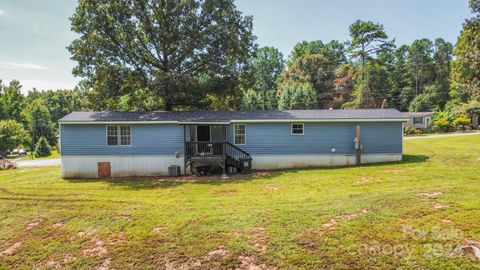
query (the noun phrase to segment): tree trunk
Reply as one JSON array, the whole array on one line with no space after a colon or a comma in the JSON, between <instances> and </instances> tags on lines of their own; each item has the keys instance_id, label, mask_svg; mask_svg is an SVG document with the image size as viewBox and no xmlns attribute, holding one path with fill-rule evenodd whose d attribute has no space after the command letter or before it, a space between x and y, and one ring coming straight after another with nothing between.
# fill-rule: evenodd
<instances>
[{"instance_id":1,"label":"tree trunk","mask_svg":"<svg viewBox=\"0 0 480 270\"><path fill-rule=\"evenodd\" d=\"M169 99L165 99L165 105L164 110L167 111L172 111L173 109L173 102Z\"/></svg>"}]
</instances>

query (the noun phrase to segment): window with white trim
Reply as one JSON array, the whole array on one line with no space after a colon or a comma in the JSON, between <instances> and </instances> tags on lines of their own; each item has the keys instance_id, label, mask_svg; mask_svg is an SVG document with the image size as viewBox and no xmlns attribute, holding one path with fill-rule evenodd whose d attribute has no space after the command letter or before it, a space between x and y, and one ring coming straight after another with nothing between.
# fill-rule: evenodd
<instances>
[{"instance_id":1,"label":"window with white trim","mask_svg":"<svg viewBox=\"0 0 480 270\"><path fill-rule=\"evenodd\" d=\"M413 119L413 123L416 124L423 124L423 117L414 117Z\"/></svg>"},{"instance_id":2,"label":"window with white trim","mask_svg":"<svg viewBox=\"0 0 480 270\"><path fill-rule=\"evenodd\" d=\"M107 145L110 146L127 146L131 145L131 126L129 125L108 125L107 128Z\"/></svg>"},{"instance_id":3,"label":"window with white trim","mask_svg":"<svg viewBox=\"0 0 480 270\"><path fill-rule=\"evenodd\" d=\"M302 123L292 123L291 126L291 134L294 135L304 135L304 124Z\"/></svg>"},{"instance_id":4,"label":"window with white trim","mask_svg":"<svg viewBox=\"0 0 480 270\"><path fill-rule=\"evenodd\" d=\"M244 145L246 142L246 125L244 124L235 124L234 127L234 144L239 145Z\"/></svg>"}]
</instances>

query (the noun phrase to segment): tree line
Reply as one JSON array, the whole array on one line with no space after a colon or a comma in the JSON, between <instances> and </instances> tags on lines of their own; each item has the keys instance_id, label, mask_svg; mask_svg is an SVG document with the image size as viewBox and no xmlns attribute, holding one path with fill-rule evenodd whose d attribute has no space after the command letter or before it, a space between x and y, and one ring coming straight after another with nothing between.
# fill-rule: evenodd
<instances>
[{"instance_id":1,"label":"tree line","mask_svg":"<svg viewBox=\"0 0 480 270\"><path fill-rule=\"evenodd\" d=\"M15 80L5 85L0 79L0 157L4 157L7 153L7 151L20 146L25 149L33 150L38 150L36 156L42 156L48 154L50 147L57 145L59 132L57 122L62 117L74 111L86 110L89 106L85 104L87 92L77 87L73 90L57 90L39 91L35 89L29 91L27 95L22 95L20 82Z\"/></svg>"},{"instance_id":2,"label":"tree line","mask_svg":"<svg viewBox=\"0 0 480 270\"><path fill-rule=\"evenodd\" d=\"M79 36L68 48L77 64L73 73L83 78L91 90L88 96L93 109L122 110L252 110L350 108L379 108L385 98L389 107L405 111L449 111L478 107L478 85L472 82L478 81L476 52L478 51L479 0L468 1L476 17L467 19L456 47L442 38L416 40L410 44L397 45L380 23L357 20L349 26L350 39L345 41L303 41L296 44L289 55L285 56L275 47L258 47L252 33L253 17L240 14L232 0L171 1L141 0L92 1L81 0L72 19L72 28Z\"/></svg>"}]
</instances>

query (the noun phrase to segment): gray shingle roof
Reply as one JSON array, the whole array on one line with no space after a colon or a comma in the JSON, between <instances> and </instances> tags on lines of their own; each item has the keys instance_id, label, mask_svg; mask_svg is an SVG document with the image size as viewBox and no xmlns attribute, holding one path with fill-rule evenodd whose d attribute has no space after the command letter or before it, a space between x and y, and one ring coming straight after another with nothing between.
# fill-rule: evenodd
<instances>
[{"instance_id":1,"label":"gray shingle roof","mask_svg":"<svg viewBox=\"0 0 480 270\"><path fill-rule=\"evenodd\" d=\"M192 122L228 122L234 120L298 120L302 119L307 120L344 120L367 119L371 120L380 119L405 119L405 115L395 109L359 109L357 110L298 110L276 111L220 112L209 111L187 112L74 112L60 119L59 123L78 122L138 122L161 121Z\"/></svg>"},{"instance_id":2,"label":"gray shingle roof","mask_svg":"<svg viewBox=\"0 0 480 270\"><path fill-rule=\"evenodd\" d=\"M431 112L407 112L403 113L406 118L415 117L420 117L431 116L435 113Z\"/></svg>"}]
</instances>

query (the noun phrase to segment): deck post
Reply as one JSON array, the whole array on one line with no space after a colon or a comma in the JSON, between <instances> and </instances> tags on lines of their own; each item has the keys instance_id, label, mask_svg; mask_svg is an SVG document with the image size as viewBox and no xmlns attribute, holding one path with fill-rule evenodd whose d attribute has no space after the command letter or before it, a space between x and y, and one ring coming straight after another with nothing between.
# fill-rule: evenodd
<instances>
[{"instance_id":1,"label":"deck post","mask_svg":"<svg viewBox=\"0 0 480 270\"><path fill-rule=\"evenodd\" d=\"M361 129L360 125L357 125L357 134L356 151L356 163L357 165L361 165L362 145L361 147Z\"/></svg>"},{"instance_id":2,"label":"deck post","mask_svg":"<svg viewBox=\"0 0 480 270\"><path fill-rule=\"evenodd\" d=\"M186 133L186 125L184 125L184 175L187 175L187 150Z\"/></svg>"}]
</instances>

